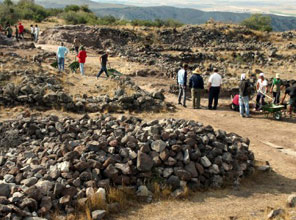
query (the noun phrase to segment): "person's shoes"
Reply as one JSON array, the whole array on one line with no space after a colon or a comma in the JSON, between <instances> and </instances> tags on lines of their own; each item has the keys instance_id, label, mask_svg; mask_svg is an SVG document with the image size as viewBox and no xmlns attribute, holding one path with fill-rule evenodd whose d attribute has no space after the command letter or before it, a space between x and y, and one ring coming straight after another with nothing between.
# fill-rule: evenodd
<instances>
[{"instance_id":1,"label":"person's shoes","mask_svg":"<svg viewBox=\"0 0 296 220\"><path fill-rule=\"evenodd\" d=\"M242 118L246 117L244 115L240 115L241 119Z\"/></svg>"},{"instance_id":2,"label":"person's shoes","mask_svg":"<svg viewBox=\"0 0 296 220\"><path fill-rule=\"evenodd\" d=\"M213 110L217 110L217 107L214 107Z\"/></svg>"},{"instance_id":3,"label":"person's shoes","mask_svg":"<svg viewBox=\"0 0 296 220\"><path fill-rule=\"evenodd\" d=\"M208 110L213 110L213 108L212 107L208 107Z\"/></svg>"},{"instance_id":4,"label":"person's shoes","mask_svg":"<svg viewBox=\"0 0 296 220\"><path fill-rule=\"evenodd\" d=\"M178 105L182 105L179 101Z\"/></svg>"},{"instance_id":5,"label":"person's shoes","mask_svg":"<svg viewBox=\"0 0 296 220\"><path fill-rule=\"evenodd\" d=\"M185 108L188 106L184 105L182 106Z\"/></svg>"},{"instance_id":6,"label":"person's shoes","mask_svg":"<svg viewBox=\"0 0 296 220\"><path fill-rule=\"evenodd\" d=\"M248 118L252 118L251 117L250 115L248 115L244 117Z\"/></svg>"}]
</instances>

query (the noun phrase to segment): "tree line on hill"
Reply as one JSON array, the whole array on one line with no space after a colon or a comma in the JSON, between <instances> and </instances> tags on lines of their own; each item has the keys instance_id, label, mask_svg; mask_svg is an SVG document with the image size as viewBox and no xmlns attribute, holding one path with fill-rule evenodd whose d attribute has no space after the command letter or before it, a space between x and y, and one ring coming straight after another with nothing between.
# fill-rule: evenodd
<instances>
[{"instance_id":1,"label":"tree line on hill","mask_svg":"<svg viewBox=\"0 0 296 220\"><path fill-rule=\"evenodd\" d=\"M21 0L17 3L14 3L10 0L4 0L0 5L0 24L4 25L8 23L12 25L16 23L20 20L31 20L35 22L41 22L47 19L50 21L49 17L57 17L63 19L67 24L71 24L104 25L130 25L134 26L157 27L171 27L175 28L183 25L181 22L171 19L140 20L140 19L129 20L116 18L113 16L108 15L106 16L99 16L95 15L87 5L67 5L64 9L50 8L45 8L40 5L36 4L30 0ZM251 29L263 31L272 31L271 23L271 19L269 16L265 16L258 14L256 14L244 20L241 24Z\"/></svg>"}]
</instances>

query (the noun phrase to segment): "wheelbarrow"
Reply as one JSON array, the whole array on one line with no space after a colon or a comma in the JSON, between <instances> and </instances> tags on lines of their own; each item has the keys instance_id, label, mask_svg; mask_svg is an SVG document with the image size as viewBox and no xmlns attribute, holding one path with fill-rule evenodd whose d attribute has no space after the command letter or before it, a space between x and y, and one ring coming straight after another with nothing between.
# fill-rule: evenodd
<instances>
[{"instance_id":1,"label":"wheelbarrow","mask_svg":"<svg viewBox=\"0 0 296 220\"><path fill-rule=\"evenodd\" d=\"M266 117L269 117L271 114L275 120L281 120L282 116L282 110L286 109L284 105L277 105L270 103L272 104L267 104L262 106L262 109Z\"/></svg>"},{"instance_id":2,"label":"wheelbarrow","mask_svg":"<svg viewBox=\"0 0 296 220\"><path fill-rule=\"evenodd\" d=\"M264 105L263 105L261 109L267 118L268 117L271 115L272 115L275 120L281 120L282 116L282 112L285 108L285 106L283 105L277 105L272 103L268 103ZM272 98L271 97L267 95L262 93L264 96L272 100L274 99Z\"/></svg>"}]
</instances>

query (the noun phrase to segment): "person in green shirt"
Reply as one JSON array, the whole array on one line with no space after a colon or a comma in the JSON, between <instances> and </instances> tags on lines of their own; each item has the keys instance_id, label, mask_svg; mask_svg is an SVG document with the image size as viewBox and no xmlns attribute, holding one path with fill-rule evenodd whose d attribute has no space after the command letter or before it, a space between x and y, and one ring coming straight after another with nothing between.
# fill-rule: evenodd
<instances>
[{"instance_id":1,"label":"person in green shirt","mask_svg":"<svg viewBox=\"0 0 296 220\"><path fill-rule=\"evenodd\" d=\"M276 74L276 77L273 79L272 84L270 91L273 95L273 101L274 99L273 103L275 104L279 104L280 102L281 89L283 85L283 83L281 79L280 78L280 74Z\"/></svg>"},{"instance_id":2,"label":"person in green shirt","mask_svg":"<svg viewBox=\"0 0 296 220\"><path fill-rule=\"evenodd\" d=\"M9 39L10 37L11 39L13 31L10 25L7 25L6 30L6 35Z\"/></svg>"}]
</instances>

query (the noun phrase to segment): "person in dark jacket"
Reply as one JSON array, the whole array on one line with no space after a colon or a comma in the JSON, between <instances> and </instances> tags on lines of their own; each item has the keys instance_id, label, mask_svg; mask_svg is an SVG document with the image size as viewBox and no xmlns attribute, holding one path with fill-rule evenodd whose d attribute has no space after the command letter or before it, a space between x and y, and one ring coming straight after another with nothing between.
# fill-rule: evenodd
<instances>
[{"instance_id":1,"label":"person in dark jacket","mask_svg":"<svg viewBox=\"0 0 296 220\"><path fill-rule=\"evenodd\" d=\"M246 74L242 74L241 76L241 80L239 86L239 105L240 113L241 117L248 117L250 116L249 105L249 90L250 86L248 81L246 79Z\"/></svg>"},{"instance_id":2,"label":"person in dark jacket","mask_svg":"<svg viewBox=\"0 0 296 220\"><path fill-rule=\"evenodd\" d=\"M194 70L189 82L189 86L191 89L192 98L193 104L193 108L196 109L200 109L200 103L202 91L204 88L204 83L203 79L200 74L200 70L198 68Z\"/></svg>"},{"instance_id":3,"label":"person in dark jacket","mask_svg":"<svg viewBox=\"0 0 296 220\"><path fill-rule=\"evenodd\" d=\"M183 106L186 107L186 94L187 78L187 74L188 64L184 64L183 68L178 71L177 79L177 83L179 87L178 104L182 105L181 101L183 95Z\"/></svg>"}]
</instances>

